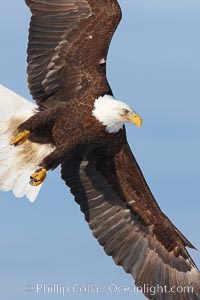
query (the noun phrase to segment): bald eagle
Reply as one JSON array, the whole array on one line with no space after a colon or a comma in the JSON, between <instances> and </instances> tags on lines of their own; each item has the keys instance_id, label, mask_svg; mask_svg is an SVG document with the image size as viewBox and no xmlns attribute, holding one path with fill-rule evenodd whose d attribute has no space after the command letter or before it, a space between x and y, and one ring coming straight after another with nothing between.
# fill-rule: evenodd
<instances>
[{"instance_id":1,"label":"bald eagle","mask_svg":"<svg viewBox=\"0 0 200 300\"><path fill-rule=\"evenodd\" d=\"M80 207L93 233L108 255L112 256L116 264L121 266L134 277L136 286L141 287L146 297L150 299L200 299L200 274L186 247L194 248L184 235L179 231L159 208L128 145L124 123L130 122L139 127L142 125L142 119L130 106L114 98L113 94L106 77L106 62L108 50L112 37L121 19L121 10L117 0L25 0L32 13L29 33L28 54L28 78L29 88L37 106L4 87L0 85L0 103L1 115L0 138L0 188L5 191L12 190L17 197L26 196L30 201L34 201L49 171L61 164L61 175ZM153 297L145 286L157 286L161 286ZM184 292L180 293L180 286Z\"/></svg>"}]
</instances>

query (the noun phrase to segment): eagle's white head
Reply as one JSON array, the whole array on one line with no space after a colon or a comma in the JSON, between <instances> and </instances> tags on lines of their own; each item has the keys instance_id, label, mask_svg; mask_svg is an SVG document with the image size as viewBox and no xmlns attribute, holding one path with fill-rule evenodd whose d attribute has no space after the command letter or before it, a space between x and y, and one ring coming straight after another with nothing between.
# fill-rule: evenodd
<instances>
[{"instance_id":1,"label":"eagle's white head","mask_svg":"<svg viewBox=\"0 0 200 300\"><path fill-rule=\"evenodd\" d=\"M113 97L109 95L104 95L104 96L97 98L94 103L94 108L92 112L92 115L101 123L105 126L105 130L110 133L114 133L117 132L122 128L124 123L129 122L130 122L139 127L142 125L142 120L140 116L128 105L123 102L117 100Z\"/></svg>"}]
</instances>

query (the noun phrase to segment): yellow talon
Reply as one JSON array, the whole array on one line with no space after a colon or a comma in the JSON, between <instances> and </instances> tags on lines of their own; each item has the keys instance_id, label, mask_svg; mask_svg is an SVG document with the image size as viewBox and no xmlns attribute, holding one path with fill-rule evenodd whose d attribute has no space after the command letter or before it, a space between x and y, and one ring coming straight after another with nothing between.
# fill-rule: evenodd
<instances>
[{"instance_id":1,"label":"yellow talon","mask_svg":"<svg viewBox=\"0 0 200 300\"><path fill-rule=\"evenodd\" d=\"M45 168L41 168L37 170L36 171L35 173L31 175L30 180L30 184L33 186L37 186L41 184L45 179L47 174L47 170Z\"/></svg>"},{"instance_id":2,"label":"yellow talon","mask_svg":"<svg viewBox=\"0 0 200 300\"><path fill-rule=\"evenodd\" d=\"M12 145L16 146L21 144L25 142L28 138L30 134L30 131L26 130L20 133L11 140L11 145Z\"/></svg>"}]
</instances>

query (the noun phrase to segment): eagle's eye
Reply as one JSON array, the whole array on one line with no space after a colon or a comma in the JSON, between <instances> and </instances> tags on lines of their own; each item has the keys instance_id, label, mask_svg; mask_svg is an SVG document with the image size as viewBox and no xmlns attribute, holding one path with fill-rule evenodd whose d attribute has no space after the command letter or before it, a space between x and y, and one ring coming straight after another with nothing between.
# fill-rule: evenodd
<instances>
[{"instance_id":1,"label":"eagle's eye","mask_svg":"<svg viewBox=\"0 0 200 300\"><path fill-rule=\"evenodd\" d=\"M123 109L123 114L125 115L129 114L129 110L125 109Z\"/></svg>"}]
</instances>

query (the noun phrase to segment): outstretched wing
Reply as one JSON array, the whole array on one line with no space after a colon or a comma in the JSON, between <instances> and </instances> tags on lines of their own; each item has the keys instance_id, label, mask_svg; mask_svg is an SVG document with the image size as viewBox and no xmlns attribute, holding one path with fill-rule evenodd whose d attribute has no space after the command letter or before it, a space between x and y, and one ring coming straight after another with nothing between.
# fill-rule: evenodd
<instances>
[{"instance_id":1,"label":"outstretched wing","mask_svg":"<svg viewBox=\"0 0 200 300\"><path fill-rule=\"evenodd\" d=\"M91 101L105 93L112 93L106 78L106 61L109 45L113 34L121 18L121 10L116 0L25 0L32 13L29 33L28 56L28 78L29 86L32 96L36 100L40 107L51 107L63 101L73 100L86 97L89 93L92 96Z\"/></svg>"},{"instance_id":2,"label":"outstretched wing","mask_svg":"<svg viewBox=\"0 0 200 300\"><path fill-rule=\"evenodd\" d=\"M191 244L179 231L161 211L158 205L152 195L125 139L123 136L118 135L119 140L114 141L112 145L103 150L100 145L91 145L80 150L72 160L62 163L62 177L70 188L75 197L76 202L80 205L82 211L94 235L102 246L107 254L112 256L116 264L121 265L127 273L131 273L137 286L141 286L145 295L150 299L178 299L182 300L191 299L200 299L200 274L185 247L187 246L193 248ZM152 296L152 288L157 286L156 295Z\"/></svg>"}]
</instances>

